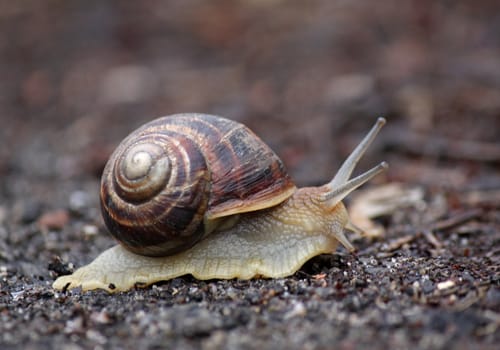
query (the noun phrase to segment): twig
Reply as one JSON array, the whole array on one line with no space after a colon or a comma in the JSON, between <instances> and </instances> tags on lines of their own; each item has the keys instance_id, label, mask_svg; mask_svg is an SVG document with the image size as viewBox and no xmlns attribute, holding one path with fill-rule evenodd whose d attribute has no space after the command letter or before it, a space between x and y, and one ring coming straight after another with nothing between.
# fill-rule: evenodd
<instances>
[{"instance_id":1,"label":"twig","mask_svg":"<svg viewBox=\"0 0 500 350\"><path fill-rule=\"evenodd\" d=\"M411 234L404 236L397 239L388 244L383 251L393 251L398 249L403 246L403 245L411 242L417 238L418 237L414 234Z\"/></svg>"},{"instance_id":2,"label":"twig","mask_svg":"<svg viewBox=\"0 0 500 350\"><path fill-rule=\"evenodd\" d=\"M452 159L467 160L496 163L500 162L500 144L475 141L465 141L463 140L457 141L433 134L423 135L400 128L392 128L390 133L386 132L385 146L393 148L399 151L407 152L412 154L437 157L444 157Z\"/></svg>"},{"instance_id":3,"label":"twig","mask_svg":"<svg viewBox=\"0 0 500 350\"><path fill-rule=\"evenodd\" d=\"M485 188L487 189L466 191L462 193L460 197L462 201L471 206L487 205L496 207L500 206L500 189L494 188Z\"/></svg>"},{"instance_id":4,"label":"twig","mask_svg":"<svg viewBox=\"0 0 500 350\"><path fill-rule=\"evenodd\" d=\"M445 230L462 224L475 218L479 217L482 213L482 209L473 209L468 211L462 212L451 217L443 220L438 221L430 225L430 229L433 231L440 230Z\"/></svg>"},{"instance_id":5,"label":"twig","mask_svg":"<svg viewBox=\"0 0 500 350\"><path fill-rule=\"evenodd\" d=\"M443 246L441 242L437 239L431 230L423 230L422 233L423 237L427 239L427 241L431 244L437 249L441 249Z\"/></svg>"},{"instance_id":6,"label":"twig","mask_svg":"<svg viewBox=\"0 0 500 350\"><path fill-rule=\"evenodd\" d=\"M462 224L475 218L480 216L483 212L479 209L473 209L468 211L459 213L449 218L425 225L406 231L407 234L394 240L384 247L383 251L388 252L396 250L418 238L422 236L433 246L437 249L441 249L443 245L440 241L434 234L435 231L445 230Z\"/></svg>"}]
</instances>

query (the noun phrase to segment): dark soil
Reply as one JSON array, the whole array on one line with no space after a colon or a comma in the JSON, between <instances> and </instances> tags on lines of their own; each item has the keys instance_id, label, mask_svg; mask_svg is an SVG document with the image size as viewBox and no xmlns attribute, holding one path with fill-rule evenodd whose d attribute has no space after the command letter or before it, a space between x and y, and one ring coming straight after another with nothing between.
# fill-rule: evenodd
<instances>
[{"instance_id":1,"label":"dark soil","mask_svg":"<svg viewBox=\"0 0 500 350\"><path fill-rule=\"evenodd\" d=\"M129 2L4 0L0 6L0 250L0 349L164 348L385 349L494 349L500 342L500 6L498 1L211 1ZM181 112L201 112L225 116L247 124L281 156L299 186L322 184L330 179L341 162L380 114L389 122L364 160L359 164L358 173L386 159L391 169L366 186L375 189L389 183L402 183L402 199L409 189L418 194L375 216L375 221L383 230L375 237L350 236L359 252L352 256L341 248L333 254L314 258L293 276L280 279L198 281L189 276L111 296L105 292L55 291L50 287L55 278L91 261L98 253L114 244L103 225L98 206L99 175L111 151L126 134L145 122L159 116Z\"/></svg>"}]
</instances>

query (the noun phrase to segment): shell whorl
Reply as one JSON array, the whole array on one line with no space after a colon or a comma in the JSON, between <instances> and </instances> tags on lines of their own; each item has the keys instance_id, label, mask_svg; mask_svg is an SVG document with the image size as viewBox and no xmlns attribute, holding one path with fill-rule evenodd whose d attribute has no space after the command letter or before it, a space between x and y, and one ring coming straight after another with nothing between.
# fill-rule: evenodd
<instances>
[{"instance_id":1,"label":"shell whorl","mask_svg":"<svg viewBox=\"0 0 500 350\"><path fill-rule=\"evenodd\" d=\"M140 202L148 199L156 195L167 183L169 179L172 167L166 151L161 145L153 143L150 140L146 139L140 143L134 144L124 150L114 167L114 180L117 193L123 200L133 202Z\"/></svg>"},{"instance_id":2,"label":"shell whorl","mask_svg":"<svg viewBox=\"0 0 500 350\"><path fill-rule=\"evenodd\" d=\"M146 124L125 138L111 156L104 170L101 183L101 207L105 223L112 235L130 251L143 255L156 256L173 254L188 248L204 236L207 219L268 207L274 205L287 198L295 188L278 157L256 136L242 124L215 116L195 114L182 114L160 118Z\"/></svg>"},{"instance_id":3,"label":"shell whorl","mask_svg":"<svg viewBox=\"0 0 500 350\"><path fill-rule=\"evenodd\" d=\"M132 134L119 146L106 166L101 184L101 197L103 216L111 234L129 249L139 254L155 256L174 253L189 246L203 235L203 216L208 204L208 194L210 187L210 174L197 137L172 128L162 127L151 127Z\"/></svg>"}]
</instances>

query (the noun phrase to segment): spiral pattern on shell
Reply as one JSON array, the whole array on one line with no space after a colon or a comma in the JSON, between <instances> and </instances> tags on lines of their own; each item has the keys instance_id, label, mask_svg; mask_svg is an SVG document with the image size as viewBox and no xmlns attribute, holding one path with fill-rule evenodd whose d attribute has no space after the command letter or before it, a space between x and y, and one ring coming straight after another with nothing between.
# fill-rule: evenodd
<instances>
[{"instance_id":1,"label":"spiral pattern on shell","mask_svg":"<svg viewBox=\"0 0 500 350\"><path fill-rule=\"evenodd\" d=\"M224 118L201 114L180 114L160 118L146 124L125 138L111 156L104 170L101 183L101 206L104 220L111 234L128 249L139 254L151 256L170 255L188 248L207 234L206 223L217 218L273 206L288 198L296 190L281 161L269 147L244 125Z\"/></svg>"}]
</instances>

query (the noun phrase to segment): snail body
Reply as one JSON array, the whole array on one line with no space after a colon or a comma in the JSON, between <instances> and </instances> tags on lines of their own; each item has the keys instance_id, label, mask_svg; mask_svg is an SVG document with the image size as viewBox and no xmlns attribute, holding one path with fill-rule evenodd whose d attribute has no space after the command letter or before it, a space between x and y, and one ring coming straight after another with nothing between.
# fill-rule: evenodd
<instances>
[{"instance_id":1,"label":"snail body","mask_svg":"<svg viewBox=\"0 0 500 350\"><path fill-rule=\"evenodd\" d=\"M127 290L137 285L142 286L188 274L200 279L248 279L258 276L277 278L293 274L309 259L319 254L334 252L339 242L351 252L354 248L344 235L344 229L356 230L350 221L341 199L387 167L384 162L353 179L349 178L356 164L385 122L381 117L372 129L346 160L332 180L323 186L298 188L293 184L281 161L267 145L242 124L221 117L199 114L180 114L157 119L136 130L119 145L106 165L101 182L101 206L105 223L111 233L121 244L104 251L89 265L80 268L71 275L59 277L52 286L56 289L80 287L84 290L103 289L111 292Z\"/></svg>"}]
</instances>

